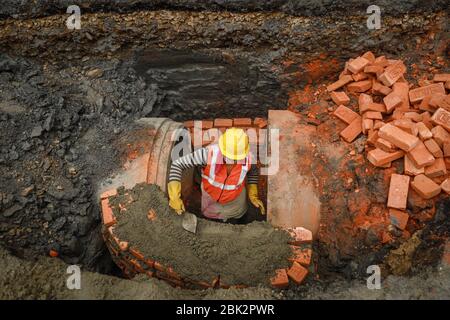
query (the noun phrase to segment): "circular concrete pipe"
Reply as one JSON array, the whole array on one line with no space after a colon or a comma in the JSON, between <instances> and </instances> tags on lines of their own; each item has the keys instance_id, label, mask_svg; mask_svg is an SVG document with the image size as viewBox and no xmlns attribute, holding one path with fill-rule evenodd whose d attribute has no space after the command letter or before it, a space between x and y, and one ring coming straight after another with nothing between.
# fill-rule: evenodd
<instances>
[{"instance_id":1,"label":"circular concrete pipe","mask_svg":"<svg viewBox=\"0 0 450 320\"><path fill-rule=\"evenodd\" d=\"M148 162L146 183L159 185L162 191L167 192L167 186L170 167L173 161L184 155L192 151L189 131L184 128L182 123L176 122L168 118L143 118L136 121L140 124L153 129L155 134L151 143ZM184 200L190 196L193 182L193 169L183 171L182 180L182 196Z\"/></svg>"}]
</instances>

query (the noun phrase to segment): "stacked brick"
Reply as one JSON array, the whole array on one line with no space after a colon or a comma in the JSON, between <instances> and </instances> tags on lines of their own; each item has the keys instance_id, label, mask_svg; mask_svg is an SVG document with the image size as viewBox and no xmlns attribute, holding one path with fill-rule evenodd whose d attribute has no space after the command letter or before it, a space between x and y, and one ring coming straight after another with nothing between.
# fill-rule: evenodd
<instances>
[{"instance_id":1,"label":"stacked brick","mask_svg":"<svg viewBox=\"0 0 450 320\"><path fill-rule=\"evenodd\" d=\"M375 167L388 168L393 161L401 159L404 163L404 172L400 174L393 174L391 178L387 205L389 209L392 223L401 229L405 228L408 218L406 207L408 193L411 188L423 198L430 199L443 192L450 194L450 181L449 177L450 161L450 91L450 74L436 74L431 81L422 81L419 87L413 88L404 77L407 69L401 60L391 60L383 56L375 57L370 51L347 62L337 81L327 87L331 98L338 105L333 114L348 125L340 134L343 139L350 143L362 134L367 136L366 144L367 158ZM356 97L357 105L353 109L349 107L350 100L349 95Z\"/></svg>"},{"instance_id":2,"label":"stacked brick","mask_svg":"<svg viewBox=\"0 0 450 320\"><path fill-rule=\"evenodd\" d=\"M195 281L181 276L171 267L163 264L150 257L144 255L137 247L125 240L119 239L117 235L114 231L114 227L117 221L109 201L109 197L115 196L118 192L114 189L101 194L102 221L103 223L102 232L103 238L111 254L113 260L119 267L122 271L124 276L128 278L132 278L138 274L144 274L151 278L157 278L163 280L176 287L196 289L217 288L242 288L247 285L235 284L225 284L220 281L220 274L209 282L199 281ZM300 227L286 230L291 236L291 240L286 244L291 246L293 255L289 260L292 264L289 269L282 269L276 270L276 275L270 279L267 282L275 288L286 288L289 284L289 279L296 284L301 284L308 274L308 267L311 263L312 249L311 245L312 239L312 232L306 229ZM147 215L149 223L157 219L156 212L151 208ZM119 212L125 210L127 203L123 204L119 204Z\"/></svg>"},{"instance_id":3,"label":"stacked brick","mask_svg":"<svg viewBox=\"0 0 450 320\"><path fill-rule=\"evenodd\" d=\"M257 145L265 145L267 136L265 128L267 127L267 120L263 118L239 118L229 119L217 118L212 120L192 120L184 122L184 127L190 131L190 135L194 148L199 148L218 141L218 139L223 132L228 128L233 127L243 128L247 133L249 137L250 144Z\"/></svg>"}]
</instances>

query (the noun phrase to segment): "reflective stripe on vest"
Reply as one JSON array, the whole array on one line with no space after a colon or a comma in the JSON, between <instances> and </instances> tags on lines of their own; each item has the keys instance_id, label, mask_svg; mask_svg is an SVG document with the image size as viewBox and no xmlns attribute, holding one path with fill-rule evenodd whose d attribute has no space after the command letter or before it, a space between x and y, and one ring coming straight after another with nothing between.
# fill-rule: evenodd
<instances>
[{"instance_id":1,"label":"reflective stripe on vest","mask_svg":"<svg viewBox=\"0 0 450 320\"><path fill-rule=\"evenodd\" d=\"M205 175L202 171L202 178L206 179L212 186L228 191L235 190L239 188L243 182L249 169L250 163L250 159L249 154L245 159L245 164L241 166L241 170L240 175L238 181L236 185L226 185L219 182L215 180L215 169L219 155L222 156L218 145L211 145L212 153L211 164L210 164L209 176Z\"/></svg>"}]
</instances>

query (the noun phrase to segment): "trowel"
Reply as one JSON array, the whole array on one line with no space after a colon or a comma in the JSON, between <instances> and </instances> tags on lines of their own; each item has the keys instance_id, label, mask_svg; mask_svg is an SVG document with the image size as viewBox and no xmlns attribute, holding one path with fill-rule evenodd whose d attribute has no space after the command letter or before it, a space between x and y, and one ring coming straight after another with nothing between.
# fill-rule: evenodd
<instances>
[{"instance_id":1,"label":"trowel","mask_svg":"<svg viewBox=\"0 0 450 320\"><path fill-rule=\"evenodd\" d=\"M190 232L195 234L196 233L197 223L197 219L196 215L193 214L188 212L184 212L183 214L182 227L186 230Z\"/></svg>"}]
</instances>

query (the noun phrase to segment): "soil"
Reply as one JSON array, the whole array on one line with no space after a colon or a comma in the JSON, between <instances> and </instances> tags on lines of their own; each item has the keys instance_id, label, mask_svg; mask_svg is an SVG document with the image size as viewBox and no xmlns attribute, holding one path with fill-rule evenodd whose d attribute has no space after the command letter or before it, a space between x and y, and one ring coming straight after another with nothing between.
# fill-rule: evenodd
<instances>
[{"instance_id":1,"label":"soil","mask_svg":"<svg viewBox=\"0 0 450 320\"><path fill-rule=\"evenodd\" d=\"M268 288L257 287L238 289L181 290L170 286L166 282L142 276L129 280L87 271L82 269L80 290L69 290L66 285L69 274L67 272L68 265L58 258L40 257L34 260L24 260L16 257L0 246L0 299L135 299L161 299L165 300L182 299L208 299L257 300L272 299L314 299L450 299L450 268L447 263L439 266L437 270L428 268L411 277L389 276L382 278L382 290L368 290L364 280L349 281L342 279L337 279L331 283L316 281L312 284L285 291L275 291Z\"/></svg>"},{"instance_id":2,"label":"soil","mask_svg":"<svg viewBox=\"0 0 450 320\"><path fill-rule=\"evenodd\" d=\"M199 218L196 234L190 233L182 228L182 216L177 215L168 205L168 199L156 185L139 184L130 190L121 190L121 194L111 198L111 204L118 221L114 228L114 232L120 240L129 242L131 247L136 248L149 258L171 267L180 275L198 281L204 281L211 283L219 274L221 283L228 284L242 284L252 286L260 284L268 285L270 277L274 275L276 269L289 267L288 259L292 252L288 244L289 234L281 230L276 230L266 222L255 222L245 225L236 225L221 223ZM155 209L156 219L150 222L147 216L150 209ZM119 204L125 204L126 210L119 211ZM128 205L129 197L133 199Z\"/></svg>"}]
</instances>

